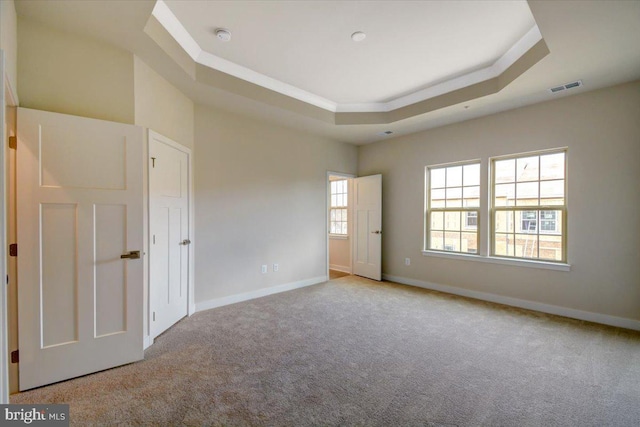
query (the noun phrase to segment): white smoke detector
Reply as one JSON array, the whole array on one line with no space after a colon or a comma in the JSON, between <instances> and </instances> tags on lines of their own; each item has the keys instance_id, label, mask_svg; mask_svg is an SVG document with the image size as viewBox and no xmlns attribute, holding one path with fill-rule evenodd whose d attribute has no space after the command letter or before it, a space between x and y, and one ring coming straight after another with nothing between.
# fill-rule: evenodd
<instances>
[{"instance_id":1,"label":"white smoke detector","mask_svg":"<svg viewBox=\"0 0 640 427\"><path fill-rule=\"evenodd\" d=\"M216 36L220 41L227 42L231 40L231 32L228 30L223 28L219 28L215 30L215 34Z\"/></svg>"}]
</instances>

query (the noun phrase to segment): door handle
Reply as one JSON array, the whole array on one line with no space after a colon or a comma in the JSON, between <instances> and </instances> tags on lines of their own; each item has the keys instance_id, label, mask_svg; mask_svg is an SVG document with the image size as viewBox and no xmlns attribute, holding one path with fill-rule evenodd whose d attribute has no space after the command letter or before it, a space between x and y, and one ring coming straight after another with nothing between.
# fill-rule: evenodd
<instances>
[{"instance_id":1,"label":"door handle","mask_svg":"<svg viewBox=\"0 0 640 427\"><path fill-rule=\"evenodd\" d=\"M375 234L382 234L382 231L380 230L375 230L377 231L373 231L370 233Z\"/></svg>"},{"instance_id":2,"label":"door handle","mask_svg":"<svg viewBox=\"0 0 640 427\"><path fill-rule=\"evenodd\" d=\"M188 239L184 239L183 241L178 244L182 245L188 245L192 242Z\"/></svg>"},{"instance_id":3,"label":"door handle","mask_svg":"<svg viewBox=\"0 0 640 427\"><path fill-rule=\"evenodd\" d=\"M140 251L136 250L137 251L130 251L127 253L120 256L121 259L140 259Z\"/></svg>"}]
</instances>

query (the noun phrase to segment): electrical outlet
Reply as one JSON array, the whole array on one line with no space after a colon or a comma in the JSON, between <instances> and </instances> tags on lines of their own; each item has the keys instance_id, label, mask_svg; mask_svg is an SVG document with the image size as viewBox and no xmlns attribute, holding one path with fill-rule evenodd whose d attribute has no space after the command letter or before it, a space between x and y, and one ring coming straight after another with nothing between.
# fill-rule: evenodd
<instances>
[{"instance_id":1,"label":"electrical outlet","mask_svg":"<svg viewBox=\"0 0 640 427\"><path fill-rule=\"evenodd\" d=\"M410 266L411 260L410 258L405 258L405 266Z\"/></svg>"},{"instance_id":2,"label":"electrical outlet","mask_svg":"<svg viewBox=\"0 0 640 427\"><path fill-rule=\"evenodd\" d=\"M276 272L279 270L279 264L275 263L273 265L273 271Z\"/></svg>"},{"instance_id":3,"label":"electrical outlet","mask_svg":"<svg viewBox=\"0 0 640 427\"><path fill-rule=\"evenodd\" d=\"M261 268L261 272L263 273L267 273L268 271L268 266L266 265L262 265Z\"/></svg>"}]
</instances>

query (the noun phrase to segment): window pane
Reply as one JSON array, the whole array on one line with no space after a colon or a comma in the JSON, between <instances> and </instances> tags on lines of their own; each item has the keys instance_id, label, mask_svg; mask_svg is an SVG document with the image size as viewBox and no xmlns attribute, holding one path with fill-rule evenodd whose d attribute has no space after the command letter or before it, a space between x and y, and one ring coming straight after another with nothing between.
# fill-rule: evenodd
<instances>
[{"instance_id":1,"label":"window pane","mask_svg":"<svg viewBox=\"0 0 640 427\"><path fill-rule=\"evenodd\" d=\"M546 180L551 179L564 179L565 161L565 152L560 152L562 153L557 153L545 155L540 156L541 171L540 172L540 179Z\"/></svg>"},{"instance_id":2,"label":"window pane","mask_svg":"<svg viewBox=\"0 0 640 427\"><path fill-rule=\"evenodd\" d=\"M513 234L500 234L496 233L495 238L495 255L500 256L515 256L515 239Z\"/></svg>"},{"instance_id":3,"label":"window pane","mask_svg":"<svg viewBox=\"0 0 640 427\"><path fill-rule=\"evenodd\" d=\"M454 188L446 188L446 199L447 197L446 206L449 207L462 207L462 187L456 187Z\"/></svg>"},{"instance_id":4,"label":"window pane","mask_svg":"<svg viewBox=\"0 0 640 427\"><path fill-rule=\"evenodd\" d=\"M459 211L452 211L450 212L445 212L445 230L460 230L460 222L461 212Z\"/></svg>"},{"instance_id":5,"label":"window pane","mask_svg":"<svg viewBox=\"0 0 640 427\"><path fill-rule=\"evenodd\" d=\"M335 232L336 234L336 226L335 222L332 222L331 225L330 229L330 233L334 234Z\"/></svg>"},{"instance_id":6,"label":"window pane","mask_svg":"<svg viewBox=\"0 0 640 427\"><path fill-rule=\"evenodd\" d=\"M538 236L535 234L516 234L516 246L515 250L516 256L520 257L529 258L538 258Z\"/></svg>"},{"instance_id":7,"label":"window pane","mask_svg":"<svg viewBox=\"0 0 640 427\"><path fill-rule=\"evenodd\" d=\"M474 186L470 187L463 187L463 206L468 207L479 207L480 186Z\"/></svg>"},{"instance_id":8,"label":"window pane","mask_svg":"<svg viewBox=\"0 0 640 427\"><path fill-rule=\"evenodd\" d=\"M337 197L336 195L332 195L331 198L331 207L333 207L337 206Z\"/></svg>"},{"instance_id":9,"label":"window pane","mask_svg":"<svg viewBox=\"0 0 640 427\"><path fill-rule=\"evenodd\" d=\"M515 182L515 159L511 159L507 160L503 160L495 161L494 165L495 183L508 183Z\"/></svg>"},{"instance_id":10,"label":"window pane","mask_svg":"<svg viewBox=\"0 0 640 427\"><path fill-rule=\"evenodd\" d=\"M430 172L430 185L432 189L435 188L444 188L445 186L445 173L446 169L445 168L441 168L439 169L431 169Z\"/></svg>"},{"instance_id":11,"label":"window pane","mask_svg":"<svg viewBox=\"0 0 640 427\"><path fill-rule=\"evenodd\" d=\"M444 245L444 250L451 251L460 251L460 232L445 232Z\"/></svg>"},{"instance_id":12,"label":"window pane","mask_svg":"<svg viewBox=\"0 0 640 427\"><path fill-rule=\"evenodd\" d=\"M510 211L497 211L495 215L495 231L500 232L514 232L514 212Z\"/></svg>"},{"instance_id":13,"label":"window pane","mask_svg":"<svg viewBox=\"0 0 640 427\"><path fill-rule=\"evenodd\" d=\"M446 168L446 187L462 186L462 166L454 166Z\"/></svg>"},{"instance_id":14,"label":"window pane","mask_svg":"<svg viewBox=\"0 0 640 427\"><path fill-rule=\"evenodd\" d=\"M540 203L543 205L564 205L564 188L565 180L553 180L551 181L544 181L540 183Z\"/></svg>"},{"instance_id":15,"label":"window pane","mask_svg":"<svg viewBox=\"0 0 640 427\"><path fill-rule=\"evenodd\" d=\"M463 186L480 186L480 164L471 164L463 166Z\"/></svg>"},{"instance_id":16,"label":"window pane","mask_svg":"<svg viewBox=\"0 0 640 427\"><path fill-rule=\"evenodd\" d=\"M517 204L519 206L536 206L539 204L538 195L538 182L528 182L526 183L520 183L516 184Z\"/></svg>"},{"instance_id":17,"label":"window pane","mask_svg":"<svg viewBox=\"0 0 640 427\"><path fill-rule=\"evenodd\" d=\"M347 228L347 224L346 222L342 222L342 234L347 234L348 232Z\"/></svg>"},{"instance_id":18,"label":"window pane","mask_svg":"<svg viewBox=\"0 0 640 427\"><path fill-rule=\"evenodd\" d=\"M495 206L514 206L515 204L514 200L515 196L515 184L500 184L495 186L494 203Z\"/></svg>"},{"instance_id":19,"label":"window pane","mask_svg":"<svg viewBox=\"0 0 640 427\"><path fill-rule=\"evenodd\" d=\"M519 223L520 227L519 226L519 231L526 233L536 233L538 229L538 211L521 211L516 213L520 219Z\"/></svg>"},{"instance_id":20,"label":"window pane","mask_svg":"<svg viewBox=\"0 0 640 427\"><path fill-rule=\"evenodd\" d=\"M432 231L430 234L430 244L429 248L432 249L440 250L444 249L443 243L444 233L441 231Z\"/></svg>"},{"instance_id":21,"label":"window pane","mask_svg":"<svg viewBox=\"0 0 640 427\"><path fill-rule=\"evenodd\" d=\"M331 193L334 194L336 193L337 189L337 181L331 181Z\"/></svg>"},{"instance_id":22,"label":"window pane","mask_svg":"<svg viewBox=\"0 0 640 427\"><path fill-rule=\"evenodd\" d=\"M443 189L439 189L437 190L431 190L431 201L430 206L433 208L440 208L445 207L445 190Z\"/></svg>"},{"instance_id":23,"label":"window pane","mask_svg":"<svg viewBox=\"0 0 640 427\"><path fill-rule=\"evenodd\" d=\"M549 235L560 234L563 232L562 227L562 211L541 211L540 216L540 234L547 234Z\"/></svg>"},{"instance_id":24,"label":"window pane","mask_svg":"<svg viewBox=\"0 0 640 427\"><path fill-rule=\"evenodd\" d=\"M474 253L478 253L477 247L477 233L462 232L461 235L461 252Z\"/></svg>"},{"instance_id":25,"label":"window pane","mask_svg":"<svg viewBox=\"0 0 640 427\"><path fill-rule=\"evenodd\" d=\"M548 260L553 261L561 261L563 258L562 250L563 252L562 235L539 235L540 254L539 255L540 259Z\"/></svg>"},{"instance_id":26,"label":"window pane","mask_svg":"<svg viewBox=\"0 0 640 427\"><path fill-rule=\"evenodd\" d=\"M534 156L530 157L518 158L516 161L517 175L517 182L528 181L535 181L539 180L539 156Z\"/></svg>"},{"instance_id":27,"label":"window pane","mask_svg":"<svg viewBox=\"0 0 640 427\"><path fill-rule=\"evenodd\" d=\"M465 229L476 229L478 224L478 212L467 212L463 215L465 215Z\"/></svg>"},{"instance_id":28,"label":"window pane","mask_svg":"<svg viewBox=\"0 0 640 427\"><path fill-rule=\"evenodd\" d=\"M431 229L434 230L443 230L444 228L444 212L432 212L431 215Z\"/></svg>"}]
</instances>

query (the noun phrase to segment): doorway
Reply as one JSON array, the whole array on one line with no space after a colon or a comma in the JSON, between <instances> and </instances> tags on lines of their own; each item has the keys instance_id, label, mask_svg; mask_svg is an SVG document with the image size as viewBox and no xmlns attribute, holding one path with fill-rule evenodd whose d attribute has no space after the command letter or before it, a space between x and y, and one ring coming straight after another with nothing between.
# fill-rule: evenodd
<instances>
[{"instance_id":1,"label":"doorway","mask_svg":"<svg viewBox=\"0 0 640 427\"><path fill-rule=\"evenodd\" d=\"M352 205L353 181L354 175L332 172L327 173L327 209L328 251L327 255L328 277L331 280L352 274L352 246L353 224Z\"/></svg>"}]
</instances>

